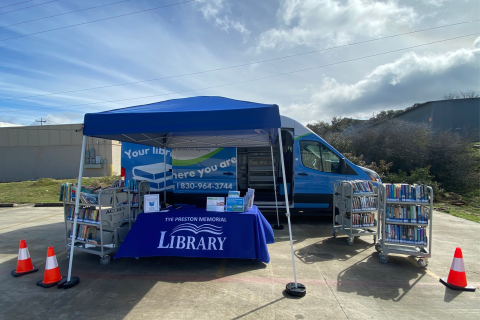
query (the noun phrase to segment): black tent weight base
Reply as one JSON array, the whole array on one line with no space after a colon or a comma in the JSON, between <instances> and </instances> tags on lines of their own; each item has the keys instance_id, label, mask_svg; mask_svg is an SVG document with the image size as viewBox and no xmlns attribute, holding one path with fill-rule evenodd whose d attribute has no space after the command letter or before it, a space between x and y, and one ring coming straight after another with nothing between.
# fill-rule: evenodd
<instances>
[{"instance_id":1,"label":"black tent weight base","mask_svg":"<svg viewBox=\"0 0 480 320\"><path fill-rule=\"evenodd\" d=\"M298 282L296 287L294 282L293 282L286 284L286 290L290 295L302 297L306 295L306 286Z\"/></svg>"},{"instance_id":2,"label":"black tent weight base","mask_svg":"<svg viewBox=\"0 0 480 320\"><path fill-rule=\"evenodd\" d=\"M68 289L73 287L77 285L80 281L79 277L73 276L71 276L70 281L66 281L68 280L65 278L58 282L57 287L59 288Z\"/></svg>"}]
</instances>

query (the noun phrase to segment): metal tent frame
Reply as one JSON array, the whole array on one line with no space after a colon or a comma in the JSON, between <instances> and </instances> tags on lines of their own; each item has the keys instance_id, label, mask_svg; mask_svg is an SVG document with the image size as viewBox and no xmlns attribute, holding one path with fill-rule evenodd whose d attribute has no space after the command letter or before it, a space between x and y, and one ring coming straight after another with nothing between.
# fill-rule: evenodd
<instances>
[{"instance_id":1,"label":"metal tent frame","mask_svg":"<svg viewBox=\"0 0 480 320\"><path fill-rule=\"evenodd\" d=\"M81 187L85 157L86 136L95 136L100 138L130 142L164 148L164 156L166 148L183 147L232 147L271 146L272 165L273 167L273 143L278 133L281 160L282 174L285 178L285 170L280 117L277 105L263 105L217 97L197 97L191 98L172 100L144 106L133 107L85 115L77 190ZM177 131L158 132L154 129L162 126L152 121L150 127L146 126L146 131L137 123L138 129L124 129L130 133L122 133L122 126L106 124L107 129L93 127L101 121L128 121L131 113L149 124L152 120L149 111L156 116L164 112L173 119L180 113L174 108L179 102L187 105L186 112L209 112L214 111L219 115L208 113L204 121L199 126L198 132L190 126L186 131L184 127ZM291 226L289 205L286 179L283 179L291 252L294 277L294 282L286 285L286 291L293 295L303 296L307 293L304 285L297 282ZM68 289L79 283L79 277L72 277L72 272L75 240L71 242L68 276L59 286ZM254 118L250 123L232 125L228 127L223 126L214 131L203 129L209 124L214 128L218 121L224 119L232 121ZM72 239L75 239L80 197L78 194L75 200L75 212ZM166 200L166 163L164 159L164 197ZM212 106L209 110L203 110L206 101ZM197 113L190 116L196 121L201 113ZM166 127L170 129L174 127L170 122ZM278 224L278 203L276 198L277 218ZM191 107L198 100L199 106ZM185 114L181 120L185 120Z\"/></svg>"}]
</instances>

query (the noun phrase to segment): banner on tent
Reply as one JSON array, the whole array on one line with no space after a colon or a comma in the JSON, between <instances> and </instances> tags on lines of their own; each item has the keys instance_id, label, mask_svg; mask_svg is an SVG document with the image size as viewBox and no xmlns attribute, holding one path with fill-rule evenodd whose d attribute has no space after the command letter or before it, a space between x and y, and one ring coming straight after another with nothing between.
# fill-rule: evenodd
<instances>
[{"instance_id":1,"label":"banner on tent","mask_svg":"<svg viewBox=\"0 0 480 320\"><path fill-rule=\"evenodd\" d=\"M237 179L236 148L166 148L166 155L167 162L166 169L167 190L173 190L177 193L227 193L232 190L237 190ZM122 166L125 170L125 180L145 180L149 182L151 191L164 191L164 149L131 143L122 143L122 156L121 160Z\"/></svg>"},{"instance_id":2,"label":"banner on tent","mask_svg":"<svg viewBox=\"0 0 480 320\"><path fill-rule=\"evenodd\" d=\"M237 186L236 179L237 175L236 152L236 148L172 148L173 180L173 184L176 193L227 193L232 190L237 190Z\"/></svg>"},{"instance_id":3,"label":"banner on tent","mask_svg":"<svg viewBox=\"0 0 480 320\"><path fill-rule=\"evenodd\" d=\"M150 182L150 189L153 191L163 191L165 182L164 173L165 168L164 165L164 149L155 147L123 142L122 147L121 165L125 170L125 180L144 180ZM167 148L165 152L167 164L166 165L166 182L167 190L170 190L174 188L172 178L172 150Z\"/></svg>"}]
</instances>

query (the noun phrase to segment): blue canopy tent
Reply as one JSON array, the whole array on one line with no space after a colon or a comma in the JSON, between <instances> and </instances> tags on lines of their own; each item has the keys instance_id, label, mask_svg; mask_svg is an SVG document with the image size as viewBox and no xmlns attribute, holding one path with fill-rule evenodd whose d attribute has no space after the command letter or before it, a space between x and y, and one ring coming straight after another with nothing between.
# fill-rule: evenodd
<instances>
[{"instance_id":1,"label":"blue canopy tent","mask_svg":"<svg viewBox=\"0 0 480 320\"><path fill-rule=\"evenodd\" d=\"M82 149L79 172L78 185L81 187L84 161L84 150L87 136L166 148L187 147L246 147L271 146L271 151L277 135L281 135L281 122L278 106L229 99L221 97L209 97L204 96L164 101L145 105L117 109L103 112L86 114L84 120ZM292 259L295 282L287 284L287 291L296 295L305 295L305 287L297 283L294 258L293 244L291 232L289 205L286 206L289 229ZM66 288L77 284L71 278L71 273L74 249L74 242L72 240L67 284ZM79 201L80 197L76 197L74 225L72 239L75 239L75 234L79 209ZM283 152L280 152L283 177L285 174ZM280 150L283 150L282 139L279 139ZM284 187L287 191L286 179L283 179ZM285 193L286 202L288 205L288 195Z\"/></svg>"}]
</instances>

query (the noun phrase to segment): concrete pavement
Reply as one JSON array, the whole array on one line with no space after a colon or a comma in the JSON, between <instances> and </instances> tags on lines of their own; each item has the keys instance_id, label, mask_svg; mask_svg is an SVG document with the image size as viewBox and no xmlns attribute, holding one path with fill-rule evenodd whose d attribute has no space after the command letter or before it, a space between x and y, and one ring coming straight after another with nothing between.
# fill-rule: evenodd
<instances>
[{"instance_id":1,"label":"concrete pavement","mask_svg":"<svg viewBox=\"0 0 480 320\"><path fill-rule=\"evenodd\" d=\"M447 277L455 248L459 245L463 250L468 282L478 288L480 284L480 224L436 212L434 217L433 254L427 269L418 268L414 258L391 255L388 264L380 263L371 237L357 238L353 246L348 246L345 238L331 236L331 219L291 217L298 281L307 286L307 295L302 298L291 297L283 291L287 282L293 281L292 263L287 229L275 232L275 243L268 246L272 261L268 265L255 260L158 257L139 259L118 259L105 266L99 264L99 257L83 253L75 253L73 274L80 277L81 283L70 290L44 289L36 286L35 282L42 279L48 245L54 247L62 274L66 274L68 265L64 236L63 208L44 208L21 207L0 209L0 319L81 319L90 318L113 319L400 319L477 319L480 314L480 290L474 293L451 291L438 282L438 277ZM10 270L15 269L19 239L26 239L33 262L41 271L15 279L10 274Z\"/></svg>"}]
</instances>

